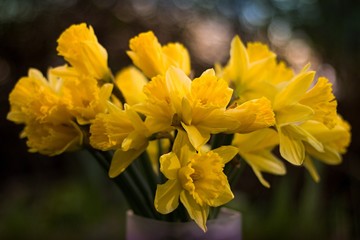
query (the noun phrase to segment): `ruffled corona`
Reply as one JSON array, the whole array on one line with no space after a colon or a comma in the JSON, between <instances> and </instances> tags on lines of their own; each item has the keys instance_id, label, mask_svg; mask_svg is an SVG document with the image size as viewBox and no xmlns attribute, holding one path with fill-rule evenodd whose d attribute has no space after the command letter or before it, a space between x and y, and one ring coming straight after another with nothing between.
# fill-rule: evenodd
<instances>
[{"instance_id":1,"label":"ruffled corona","mask_svg":"<svg viewBox=\"0 0 360 240\"><path fill-rule=\"evenodd\" d=\"M48 81L37 69L30 69L27 77L23 77L19 80L9 96L9 100L11 109L7 116L8 119L16 123L26 123L35 120L39 122L50 122L56 124L68 121L71 117L69 113L67 112L65 104L58 94L59 88L58 84L48 82Z\"/></svg>"},{"instance_id":2,"label":"ruffled corona","mask_svg":"<svg viewBox=\"0 0 360 240\"><path fill-rule=\"evenodd\" d=\"M130 51L127 51L128 56L131 58L135 66L142 70L147 77L151 78L159 74L164 75L167 70L170 66L174 66L182 69L188 76L190 73L190 58L187 49L179 43L170 43L162 47L158 40L152 31L141 33L135 37L130 40Z\"/></svg>"},{"instance_id":3,"label":"ruffled corona","mask_svg":"<svg viewBox=\"0 0 360 240\"><path fill-rule=\"evenodd\" d=\"M73 68L65 66L50 69L50 73L54 76L58 77L63 83L62 94L62 98L64 102L66 102L67 107L71 113L76 119L78 123L82 125L91 123L97 114L101 113L105 113L107 110L107 102L112 94L113 85L108 83L102 85L100 88L96 79L87 75L80 74Z\"/></svg>"},{"instance_id":4,"label":"ruffled corona","mask_svg":"<svg viewBox=\"0 0 360 240\"><path fill-rule=\"evenodd\" d=\"M76 124L72 122L66 124L56 125L49 123L41 123L37 121L31 121L27 123L27 124L21 134L21 138L27 138L27 144L29 148L29 152L38 152L42 154L51 156L58 155L66 151L71 151L78 150L82 146L83 136L82 132Z\"/></svg>"}]
</instances>

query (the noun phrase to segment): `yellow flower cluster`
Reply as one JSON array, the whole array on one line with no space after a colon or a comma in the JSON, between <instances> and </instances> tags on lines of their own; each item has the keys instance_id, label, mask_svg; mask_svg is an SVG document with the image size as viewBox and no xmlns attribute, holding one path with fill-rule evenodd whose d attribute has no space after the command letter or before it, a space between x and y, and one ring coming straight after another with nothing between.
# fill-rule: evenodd
<instances>
[{"instance_id":1,"label":"yellow flower cluster","mask_svg":"<svg viewBox=\"0 0 360 240\"><path fill-rule=\"evenodd\" d=\"M350 142L350 125L336 113L337 103L330 83L325 77L314 78L315 72L309 71L307 66L299 73L295 74L285 63L277 61L276 56L266 45L257 42L244 45L237 35L231 43L230 58L225 66L217 65L194 78L190 76L192 70L188 50L180 43L172 43L162 46L152 31L142 33L130 40L128 54L134 65L122 69L114 78L107 64L107 52L98 42L92 28L83 23L71 26L59 37L57 51L70 64L50 69L47 80L38 70L31 69L28 76L19 80L9 97L11 108L7 118L15 123L26 124L21 136L26 138L30 151L48 155L53 155L86 147L114 153L109 170L109 177L116 177L146 150L151 154L152 161L168 180L164 183L158 184L154 198L154 204L157 211L163 214L172 213L182 203L191 218L205 231L210 208L224 205L234 197L224 170L226 164L240 157L250 165L261 183L267 187L271 185L262 177L262 172L283 175L286 171L282 158L292 164L305 166L316 182L320 179L313 163L313 158L328 164L339 164ZM274 154L273 149L279 145L280 155ZM227 142L218 142L222 138L231 139ZM164 144L164 138L170 140L170 144ZM160 147L155 152L154 146Z\"/></svg>"}]
</instances>

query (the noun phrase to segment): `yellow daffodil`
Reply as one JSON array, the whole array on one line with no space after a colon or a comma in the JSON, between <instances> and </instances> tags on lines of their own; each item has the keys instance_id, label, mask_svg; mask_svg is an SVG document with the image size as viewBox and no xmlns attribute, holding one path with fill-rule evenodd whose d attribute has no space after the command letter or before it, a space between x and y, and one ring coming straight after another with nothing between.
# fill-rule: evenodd
<instances>
[{"instance_id":1,"label":"yellow daffodil","mask_svg":"<svg viewBox=\"0 0 360 240\"><path fill-rule=\"evenodd\" d=\"M136 104L137 103L142 102L145 100L146 96L143 91L143 88L148 82L147 78L143 75L141 71L132 66L131 66L121 70L120 72L116 74L115 81L115 82L123 94L127 104L132 105Z\"/></svg>"},{"instance_id":2,"label":"yellow daffodil","mask_svg":"<svg viewBox=\"0 0 360 240\"><path fill-rule=\"evenodd\" d=\"M107 102L111 95L113 85L108 83L102 85L100 88L96 79L88 75L84 75L80 74L72 67L62 66L50 70L51 74L56 77L60 78L63 83L62 94L63 101L65 101L68 109L76 119L79 124L89 124L95 117L99 113L103 113L107 111Z\"/></svg>"},{"instance_id":3,"label":"yellow daffodil","mask_svg":"<svg viewBox=\"0 0 360 240\"><path fill-rule=\"evenodd\" d=\"M336 116L336 103L335 98L331 91L331 86L325 78L320 78L317 84L311 88L310 87L314 80L315 73L304 70L281 88L274 99L273 106L276 118L276 127L279 133L280 145L280 152L283 158L296 165L301 165L305 158L305 148L304 143L307 143L320 152L324 151L323 144L310 133L299 124L311 119L320 120L329 126L333 125L331 117Z\"/></svg>"},{"instance_id":4,"label":"yellow daffodil","mask_svg":"<svg viewBox=\"0 0 360 240\"><path fill-rule=\"evenodd\" d=\"M264 178L261 172L265 172L278 175L284 175L286 172L285 166L272 152L273 148L279 144L279 140L276 131L267 127L266 129L261 129L251 133L245 134L235 134L233 139L232 144L238 148L239 154L251 167L262 185L266 187L270 187L270 185Z\"/></svg>"},{"instance_id":5,"label":"yellow daffodil","mask_svg":"<svg viewBox=\"0 0 360 240\"><path fill-rule=\"evenodd\" d=\"M188 75L190 74L190 58L187 50L184 46L179 43L170 43L164 46L161 46L153 32L149 31L150 32L141 33L135 37L130 40L130 51L127 51L128 56L131 58L135 66L142 70L147 77L151 78L159 74L164 75L167 70L170 66L174 66L180 68Z\"/></svg>"},{"instance_id":6,"label":"yellow daffodil","mask_svg":"<svg viewBox=\"0 0 360 240\"><path fill-rule=\"evenodd\" d=\"M305 129L310 133L324 145L324 151L318 151L309 144L305 144L307 154L304 163L304 165L308 170L315 181L319 181L319 176L312 162L312 159L316 159L322 162L331 165L341 164L342 160L341 154L347 153L345 152L350 143L351 139L350 125L344 120L339 116L334 119L336 124L333 128L329 129L326 125L317 121L308 121L301 125Z\"/></svg>"},{"instance_id":7,"label":"yellow daffodil","mask_svg":"<svg viewBox=\"0 0 360 240\"><path fill-rule=\"evenodd\" d=\"M27 145L29 148L29 152L38 152L44 155L54 156L62 153L66 151L72 151L80 149L83 139L83 135L81 131L78 126L74 122L70 122L57 125L50 123L43 123L36 121L31 121L26 124L24 129L21 134L21 138L27 138Z\"/></svg>"},{"instance_id":8,"label":"yellow daffodil","mask_svg":"<svg viewBox=\"0 0 360 240\"><path fill-rule=\"evenodd\" d=\"M37 69L30 69L27 77L23 77L19 80L9 96L9 100L11 109L7 116L8 119L16 123L26 123L35 120L39 122L50 122L54 124L58 124L69 121L71 116L67 111L65 104L60 97L58 93L61 84L60 82L56 83L55 81L49 82Z\"/></svg>"},{"instance_id":9,"label":"yellow daffodil","mask_svg":"<svg viewBox=\"0 0 360 240\"><path fill-rule=\"evenodd\" d=\"M67 108L66 101L62 98L63 84L62 80L55 78L50 72L48 81L38 70L30 69L28 76L20 79L13 90L10 94L9 98L11 109L7 117L12 122L26 124L21 136L23 138L27 138L27 143L30 152L38 152L42 154L51 156L59 154L65 151L69 151L77 149L81 146L83 139L82 133L78 126L72 120L73 117Z\"/></svg>"},{"instance_id":10,"label":"yellow daffodil","mask_svg":"<svg viewBox=\"0 0 360 240\"><path fill-rule=\"evenodd\" d=\"M112 160L109 172L109 177L115 177L124 171L128 165L142 153L146 148L148 144L148 137L150 137L150 133L145 124L136 112L131 109L127 104L124 110L120 109L109 102L109 114L102 113L97 115L90 128L90 144L95 148L105 151L112 150L116 150Z\"/></svg>"},{"instance_id":11,"label":"yellow daffodil","mask_svg":"<svg viewBox=\"0 0 360 240\"><path fill-rule=\"evenodd\" d=\"M64 57L66 61L70 63L76 70L82 74L90 76L98 80L103 80L107 81L110 79L111 73L108 67L107 60L108 56L106 51L103 46L99 44L99 43L92 27L91 26L87 27L85 23L80 23L82 24L72 25L62 33L58 40L58 46L57 48L58 54Z\"/></svg>"},{"instance_id":12,"label":"yellow daffodil","mask_svg":"<svg viewBox=\"0 0 360 240\"><path fill-rule=\"evenodd\" d=\"M237 148L230 146L224 146L205 153L197 153L189 141L186 132L179 131L175 140L172 152L166 154L160 157L160 162L161 166L160 170L168 180L165 184L158 185L155 197L155 207L160 213L165 214L170 213L178 207L179 203L179 199L184 206L191 217L203 231L207 231L206 222L209 212L209 207L214 207L222 205L230 201L234 196L231 190L226 176L223 172L224 165L232 159L238 152Z\"/></svg>"},{"instance_id":13,"label":"yellow daffodil","mask_svg":"<svg viewBox=\"0 0 360 240\"><path fill-rule=\"evenodd\" d=\"M235 87L235 97L239 98L239 102L241 103L246 101L264 96L268 97L267 91L270 91L273 87L268 80L269 75L269 71L274 71L277 66L275 59L276 55L268 49L266 45L259 43L249 43L246 48L238 36L235 36L231 43L230 58L226 66L222 70L218 65L217 71L218 75L222 77Z\"/></svg>"},{"instance_id":14,"label":"yellow daffodil","mask_svg":"<svg viewBox=\"0 0 360 240\"><path fill-rule=\"evenodd\" d=\"M198 149L209 140L211 134L215 134L220 132L240 130L248 132L261 127L268 126L274 123L273 114L269 104L266 104L266 100L259 100L266 105L252 103L245 106L240 106L225 115L227 105L230 101L232 94L232 89L230 89L225 81L216 77L214 71L210 69L204 72L199 78L195 78L193 81L180 69L171 66L164 76L159 75L151 80L145 87L144 91L147 97L147 101L134 107L136 110L146 115L146 121L154 132L170 131L175 128L182 129L186 131L193 146ZM244 117L248 112L250 117Z\"/></svg>"}]
</instances>

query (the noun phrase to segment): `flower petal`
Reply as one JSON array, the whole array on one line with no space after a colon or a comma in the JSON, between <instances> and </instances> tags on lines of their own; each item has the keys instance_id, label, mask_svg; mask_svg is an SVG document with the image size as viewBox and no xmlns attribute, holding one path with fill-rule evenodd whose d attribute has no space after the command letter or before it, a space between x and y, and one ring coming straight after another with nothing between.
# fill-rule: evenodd
<instances>
[{"instance_id":1,"label":"flower petal","mask_svg":"<svg viewBox=\"0 0 360 240\"><path fill-rule=\"evenodd\" d=\"M239 151L239 149L235 147L231 146L222 146L218 148L217 148L211 151L218 154L222 159L224 164L228 162L234 158L235 156Z\"/></svg>"},{"instance_id":2,"label":"flower petal","mask_svg":"<svg viewBox=\"0 0 360 240\"><path fill-rule=\"evenodd\" d=\"M124 151L120 149L116 150L112 159L109 171L109 178L113 178L117 176L123 172L132 162L133 161L146 149L145 145L143 148L135 150L136 149L131 149L128 151Z\"/></svg>"},{"instance_id":3,"label":"flower petal","mask_svg":"<svg viewBox=\"0 0 360 240\"><path fill-rule=\"evenodd\" d=\"M180 200L186 209L189 214L190 218L194 220L199 227L205 232L207 231L206 223L209 212L209 206L202 206L197 203L196 202L194 198L186 191L182 191L180 194Z\"/></svg>"},{"instance_id":4,"label":"flower petal","mask_svg":"<svg viewBox=\"0 0 360 240\"><path fill-rule=\"evenodd\" d=\"M313 163L311 158L308 155L305 157L304 166L309 172L311 176L315 182L319 182L320 180L319 174L318 173Z\"/></svg>"},{"instance_id":5,"label":"flower petal","mask_svg":"<svg viewBox=\"0 0 360 240\"><path fill-rule=\"evenodd\" d=\"M187 125L183 123L181 123L183 127L187 133L190 141L192 145L193 145L195 149L199 150L201 146L202 146L207 143L210 138L210 133L207 131L202 131L194 126L190 125Z\"/></svg>"},{"instance_id":6,"label":"flower petal","mask_svg":"<svg viewBox=\"0 0 360 240\"><path fill-rule=\"evenodd\" d=\"M177 178L177 172L180 168L180 162L178 158L174 152L170 152L170 153L165 154L160 157L160 170L164 175L166 178L172 180Z\"/></svg>"},{"instance_id":7,"label":"flower petal","mask_svg":"<svg viewBox=\"0 0 360 240\"><path fill-rule=\"evenodd\" d=\"M291 135L291 132L287 131L286 126L285 127L281 127L278 129L280 146L280 153L282 157L291 163L295 165L300 165L303 163L305 156L305 148L301 140Z\"/></svg>"},{"instance_id":8,"label":"flower petal","mask_svg":"<svg viewBox=\"0 0 360 240\"><path fill-rule=\"evenodd\" d=\"M171 212L177 208L179 204L179 197L181 190L181 186L177 180L169 180L165 183L160 185L157 185L157 188L155 196L154 204L157 211L163 214L167 214Z\"/></svg>"},{"instance_id":9,"label":"flower petal","mask_svg":"<svg viewBox=\"0 0 360 240\"><path fill-rule=\"evenodd\" d=\"M277 95L274 101L273 106L274 110L279 110L283 107L287 105L291 105L294 104L299 101L301 97L303 97L306 92L309 88L314 78L315 72L311 71L312 72L305 72L301 73L291 80Z\"/></svg>"},{"instance_id":10,"label":"flower petal","mask_svg":"<svg viewBox=\"0 0 360 240\"><path fill-rule=\"evenodd\" d=\"M276 119L276 123L279 125L284 124L297 123L302 122L308 120L313 116L314 112L310 107L300 104L294 104L292 105L286 106L280 109L275 112Z\"/></svg>"}]
</instances>

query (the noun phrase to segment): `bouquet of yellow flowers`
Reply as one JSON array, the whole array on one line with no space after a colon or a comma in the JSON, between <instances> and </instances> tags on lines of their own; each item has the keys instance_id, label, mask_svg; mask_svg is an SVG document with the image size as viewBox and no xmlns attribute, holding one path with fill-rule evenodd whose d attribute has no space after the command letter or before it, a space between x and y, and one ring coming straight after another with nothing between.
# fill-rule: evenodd
<instances>
[{"instance_id":1,"label":"bouquet of yellow flowers","mask_svg":"<svg viewBox=\"0 0 360 240\"><path fill-rule=\"evenodd\" d=\"M316 182L320 180L313 161L317 160L327 164L339 164L350 142L350 125L337 114L337 102L332 91L332 84L324 77L315 78L315 72L309 70L309 64L296 74L270 50L267 45L257 42L245 44L236 35L231 42L230 58L225 66L218 64L195 77L190 65L190 58L187 50L181 43L170 43L162 46L152 31L141 33L130 40L128 54L134 65L124 68L114 75L108 66L107 51L99 43L92 27L84 23L71 26L59 36L57 51L69 63L63 66L50 68L45 78L37 69L30 69L28 75L19 80L9 96L11 109L7 116L10 121L25 125L20 137L26 138L29 151L51 156L82 149L88 150L106 170L123 192L131 209L138 215L165 221L194 221L203 231L207 231L207 219L216 217L219 208L234 198L231 187L238 179L240 163L247 162L263 186L270 187L269 182L263 177L262 172L280 175L287 174L283 160L297 166L304 166ZM279 148L279 154L274 153L275 148Z\"/></svg>"}]
</instances>

